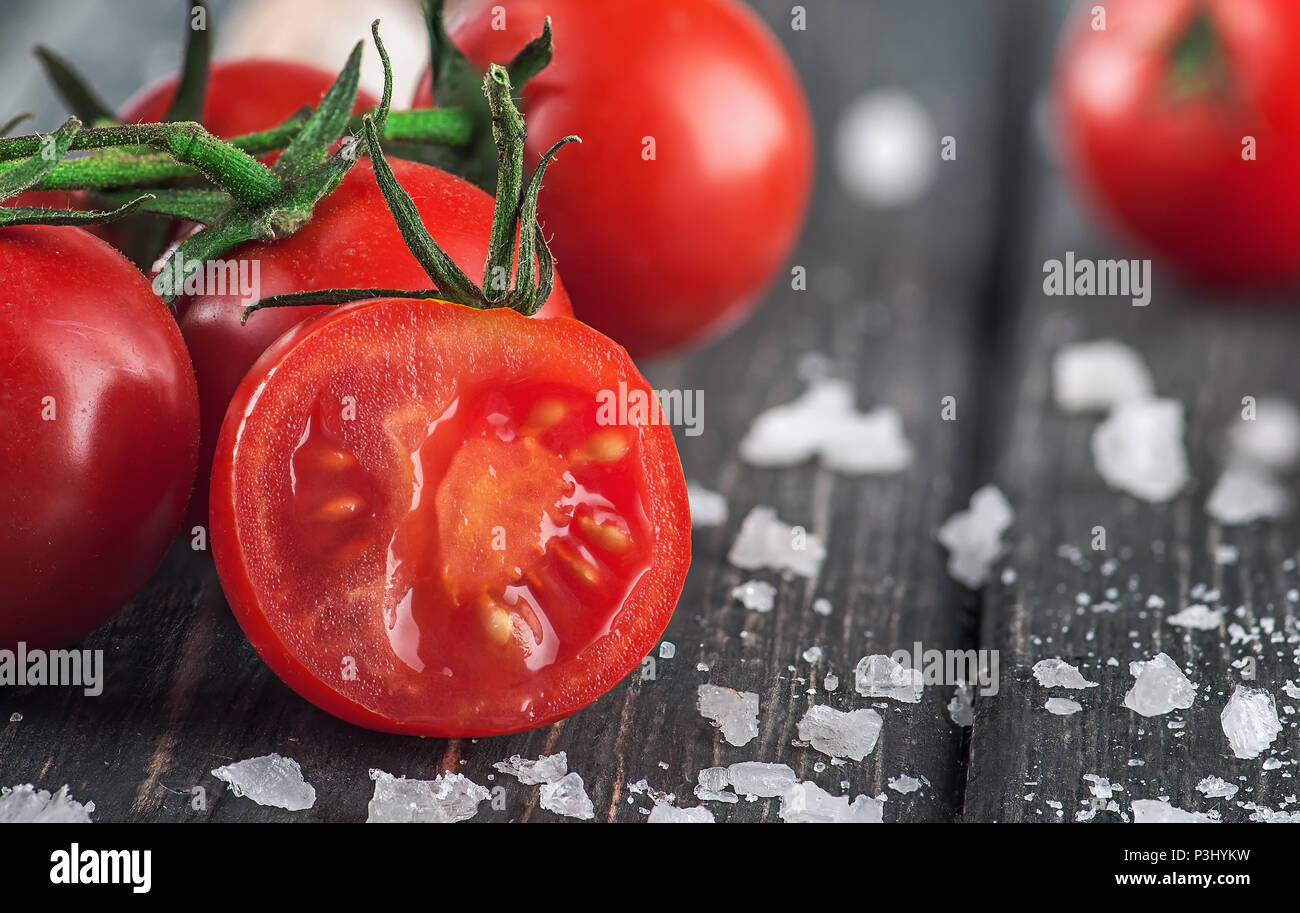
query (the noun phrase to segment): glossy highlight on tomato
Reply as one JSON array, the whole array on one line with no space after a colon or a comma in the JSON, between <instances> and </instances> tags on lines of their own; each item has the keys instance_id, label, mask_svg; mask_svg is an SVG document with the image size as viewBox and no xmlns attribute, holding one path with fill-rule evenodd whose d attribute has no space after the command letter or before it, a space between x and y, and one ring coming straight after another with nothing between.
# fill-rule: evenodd
<instances>
[{"instance_id":1,"label":"glossy highlight on tomato","mask_svg":"<svg viewBox=\"0 0 1300 913\"><path fill-rule=\"evenodd\" d=\"M552 18L555 38L554 60L521 91L528 127L527 152L534 163L559 137L577 133L584 142L565 151L565 165L548 171L540 205L542 221L571 293L576 316L625 345L634 356L646 356L702 342L726 330L751 309L787 259L800 231L811 187L813 164L812 120L800 81L781 45L754 13L737 0L469 0L448 6L447 30L452 40L476 66L507 62ZM426 77L413 106L428 107L435 96Z\"/></svg>"},{"instance_id":2,"label":"glossy highlight on tomato","mask_svg":"<svg viewBox=\"0 0 1300 913\"><path fill-rule=\"evenodd\" d=\"M311 221L289 237L272 242L249 242L224 255L222 260L258 264L260 280L257 294L263 297L302 291L335 288L376 287L418 290L430 288L432 282L406 246L376 182L369 160L358 162L335 190L317 205ZM231 396L258 356L286 330L327 307L313 306L259 310L241 325L242 312L251 303L229 288L226 293L184 297L178 303L180 326L193 359L201 400L202 436L197 492L189 517L196 524L206 523L207 483L212 454ZM412 198L422 218L443 250L471 277L481 278L487 255L494 204L493 198L464 180L427 165L394 159L389 162L398 181ZM538 314L539 318L572 314L564 285L557 279L554 290Z\"/></svg>"},{"instance_id":3,"label":"glossy highlight on tomato","mask_svg":"<svg viewBox=\"0 0 1300 913\"><path fill-rule=\"evenodd\" d=\"M1058 62L1055 93L1067 164L1076 183L1105 216L1186 275L1212 286L1263 289L1300 282L1300 162L1300 108L1294 97L1300 81L1300 5L1290 0L1143 0L1139 2L1081 5L1067 31Z\"/></svg>"},{"instance_id":4,"label":"glossy highlight on tomato","mask_svg":"<svg viewBox=\"0 0 1300 913\"><path fill-rule=\"evenodd\" d=\"M89 233L70 227L28 226L0 228L0 421L5 436L0 457L0 649L12 649L20 640L32 648L63 648L88 633L114 613L148 580L175 535L193 483L198 440L198 401L192 369L176 324L143 276L115 250Z\"/></svg>"},{"instance_id":5,"label":"glossy highlight on tomato","mask_svg":"<svg viewBox=\"0 0 1300 913\"><path fill-rule=\"evenodd\" d=\"M659 639L679 596L690 559L690 522L684 480L670 429L663 424L602 425L598 393L626 385L652 395L624 349L574 319L528 320L509 310L477 310L445 302L389 299L349 305L320 314L290 331L264 354L240 386L225 420L213 468L211 509L214 557L229 602L252 644L283 681L326 712L371 729L431 736L481 736L519 731L551 723L589 704L634 669Z\"/></svg>"}]
</instances>

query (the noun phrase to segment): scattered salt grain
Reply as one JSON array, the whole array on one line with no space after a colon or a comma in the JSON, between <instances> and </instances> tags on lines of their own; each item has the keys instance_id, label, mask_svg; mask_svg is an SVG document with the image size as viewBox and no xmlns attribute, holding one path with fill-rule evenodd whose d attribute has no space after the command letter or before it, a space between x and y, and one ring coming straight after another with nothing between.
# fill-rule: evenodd
<instances>
[{"instance_id":1,"label":"scattered salt grain","mask_svg":"<svg viewBox=\"0 0 1300 913\"><path fill-rule=\"evenodd\" d=\"M833 673L827 673L823 679L823 689L829 692L833 692L838 689L840 682L838 676Z\"/></svg>"},{"instance_id":2,"label":"scattered salt grain","mask_svg":"<svg viewBox=\"0 0 1300 913\"><path fill-rule=\"evenodd\" d=\"M1112 339L1100 340L1066 345L1056 353L1052 369L1056 402L1061 410L1069 413L1104 412L1121 403L1150 398L1155 390L1150 372L1139 354L1129 346Z\"/></svg>"},{"instance_id":3,"label":"scattered salt grain","mask_svg":"<svg viewBox=\"0 0 1300 913\"><path fill-rule=\"evenodd\" d=\"M1206 502L1206 512L1221 524L1231 526L1285 517L1291 510L1291 498L1287 488L1273 478L1267 470L1242 462L1233 462L1220 476Z\"/></svg>"},{"instance_id":4,"label":"scattered salt grain","mask_svg":"<svg viewBox=\"0 0 1300 913\"><path fill-rule=\"evenodd\" d=\"M1221 626L1223 618L1222 611L1211 610L1207 606L1199 604L1189 605L1189 606L1180 612L1167 618L1167 622L1172 625L1198 630L1215 630Z\"/></svg>"},{"instance_id":5,"label":"scattered salt grain","mask_svg":"<svg viewBox=\"0 0 1300 913\"><path fill-rule=\"evenodd\" d=\"M712 812L702 806L698 806L690 808L678 808L670 802L658 801L654 805L648 817L648 823L716 823Z\"/></svg>"},{"instance_id":6,"label":"scattered salt grain","mask_svg":"<svg viewBox=\"0 0 1300 913\"><path fill-rule=\"evenodd\" d=\"M855 669L855 691L866 697L884 697L907 703L917 703L921 700L924 684L920 670L904 667L888 655L874 654L861 658Z\"/></svg>"},{"instance_id":7,"label":"scattered salt grain","mask_svg":"<svg viewBox=\"0 0 1300 913\"><path fill-rule=\"evenodd\" d=\"M758 415L738 446L740 457L748 464L761 467L786 467L800 465L816 455L827 469L846 474L890 474L900 471L911 462L912 452L897 411L889 407L879 407L867 413L857 412L852 386L840 379L824 378L812 382L806 391L794 401L768 409Z\"/></svg>"},{"instance_id":8,"label":"scattered salt grain","mask_svg":"<svg viewBox=\"0 0 1300 913\"><path fill-rule=\"evenodd\" d=\"M587 820L594 818L594 807L586 792L582 778L577 772L571 772L555 782L542 784L540 788L540 807L563 816Z\"/></svg>"},{"instance_id":9,"label":"scattered salt grain","mask_svg":"<svg viewBox=\"0 0 1300 913\"><path fill-rule=\"evenodd\" d=\"M1109 485L1150 502L1168 501L1185 487L1190 477L1183 440L1184 427L1183 404L1176 399L1160 398L1120 403L1094 431L1090 442L1096 470Z\"/></svg>"},{"instance_id":10,"label":"scattered salt grain","mask_svg":"<svg viewBox=\"0 0 1300 913\"><path fill-rule=\"evenodd\" d=\"M918 790L921 786L921 781L908 775L902 775L892 778L888 782L888 787L902 794L909 794Z\"/></svg>"},{"instance_id":11,"label":"scattered salt grain","mask_svg":"<svg viewBox=\"0 0 1300 913\"><path fill-rule=\"evenodd\" d=\"M823 657L823 649L818 646L814 646L807 649L801 654L804 661L813 664L819 662Z\"/></svg>"},{"instance_id":12,"label":"scattered salt grain","mask_svg":"<svg viewBox=\"0 0 1300 913\"><path fill-rule=\"evenodd\" d=\"M749 580L733 588L731 594L733 599L737 600L749 610L763 613L770 612L774 608L777 591L773 585L765 581L757 580Z\"/></svg>"},{"instance_id":13,"label":"scattered salt grain","mask_svg":"<svg viewBox=\"0 0 1300 913\"><path fill-rule=\"evenodd\" d=\"M660 643L659 654L660 659L668 660L675 658L676 648L674 643L668 641L664 641Z\"/></svg>"},{"instance_id":14,"label":"scattered salt grain","mask_svg":"<svg viewBox=\"0 0 1300 913\"><path fill-rule=\"evenodd\" d=\"M968 683L962 682L955 687L953 699L946 706L953 723L962 728L972 726L974 722L973 703L973 689Z\"/></svg>"},{"instance_id":15,"label":"scattered salt grain","mask_svg":"<svg viewBox=\"0 0 1300 913\"><path fill-rule=\"evenodd\" d=\"M1274 470L1285 471L1293 468L1300 459L1300 412L1292 402L1276 397L1262 397L1255 403L1255 419L1241 421L1233 426L1229 433L1230 446L1235 456Z\"/></svg>"},{"instance_id":16,"label":"scattered salt grain","mask_svg":"<svg viewBox=\"0 0 1300 913\"><path fill-rule=\"evenodd\" d=\"M786 823L883 823L883 801L862 795L857 796L851 804L847 796L833 796L811 782L804 781L793 784L783 795L779 815Z\"/></svg>"},{"instance_id":17,"label":"scattered salt grain","mask_svg":"<svg viewBox=\"0 0 1300 913\"><path fill-rule=\"evenodd\" d=\"M1273 743L1282 730L1273 696L1265 690L1237 685L1221 714L1222 728L1236 757L1246 759L1255 758Z\"/></svg>"},{"instance_id":18,"label":"scattered salt grain","mask_svg":"<svg viewBox=\"0 0 1300 913\"><path fill-rule=\"evenodd\" d=\"M23 784L0 788L0 824L19 823L90 823L95 807L94 802L81 803L71 797L68 786L64 785L55 793L36 788L33 784Z\"/></svg>"},{"instance_id":19,"label":"scattered salt grain","mask_svg":"<svg viewBox=\"0 0 1300 913\"><path fill-rule=\"evenodd\" d=\"M937 539L949 551L948 570L951 576L969 588L976 589L988 580L991 566L1006 550L1000 538L1013 521L1013 512L1005 497L995 485L984 485L971 496L969 510L958 512L948 519L938 531Z\"/></svg>"},{"instance_id":20,"label":"scattered salt grain","mask_svg":"<svg viewBox=\"0 0 1300 913\"><path fill-rule=\"evenodd\" d=\"M832 614L832 605L828 599L820 597L813 600L812 608L815 614L826 617Z\"/></svg>"},{"instance_id":21,"label":"scattered salt grain","mask_svg":"<svg viewBox=\"0 0 1300 913\"><path fill-rule=\"evenodd\" d=\"M905 205L920 197L932 183L937 173L939 137L930 114L911 93L900 89L879 88L860 96L844 112L836 127L834 152L837 171L841 182L856 199L873 208L891 208Z\"/></svg>"},{"instance_id":22,"label":"scattered salt grain","mask_svg":"<svg viewBox=\"0 0 1300 913\"><path fill-rule=\"evenodd\" d=\"M729 790L730 784L728 769L724 767L712 767L701 770L697 776L697 785L694 791L698 799L702 801L720 801L728 803L736 803L738 799L737 795Z\"/></svg>"},{"instance_id":23,"label":"scattered salt grain","mask_svg":"<svg viewBox=\"0 0 1300 913\"><path fill-rule=\"evenodd\" d=\"M259 805L283 808L292 811L309 809L314 805L316 794L314 788L304 780L300 765L295 760L272 753L223 766L210 771L213 776L228 783L231 791L237 796L247 797Z\"/></svg>"},{"instance_id":24,"label":"scattered salt grain","mask_svg":"<svg viewBox=\"0 0 1300 913\"><path fill-rule=\"evenodd\" d=\"M1083 709L1080 704L1072 700L1056 697L1048 698L1045 704L1045 708L1052 714L1061 716L1072 715L1079 712Z\"/></svg>"},{"instance_id":25,"label":"scattered salt grain","mask_svg":"<svg viewBox=\"0 0 1300 913\"><path fill-rule=\"evenodd\" d=\"M770 798L782 796L798 781L794 770L785 764L749 761L732 764L727 769L729 782L738 794L763 798Z\"/></svg>"},{"instance_id":26,"label":"scattered salt grain","mask_svg":"<svg viewBox=\"0 0 1300 913\"><path fill-rule=\"evenodd\" d=\"M1218 823L1215 819L1205 814L1186 811L1173 806L1167 800L1141 799L1132 801L1133 823Z\"/></svg>"},{"instance_id":27,"label":"scattered salt grain","mask_svg":"<svg viewBox=\"0 0 1300 913\"><path fill-rule=\"evenodd\" d=\"M875 748L883 723L881 715L873 709L862 709L846 712L822 705L810 708L798 724L798 738L811 744L814 749L833 758L849 758L855 761L861 761Z\"/></svg>"},{"instance_id":28,"label":"scattered salt grain","mask_svg":"<svg viewBox=\"0 0 1300 913\"><path fill-rule=\"evenodd\" d=\"M568 773L567 752L561 751L551 755L543 755L535 760L527 759L520 755L513 755L508 760L497 762L493 765L497 771L516 777L522 785L535 785L555 782Z\"/></svg>"},{"instance_id":29,"label":"scattered salt grain","mask_svg":"<svg viewBox=\"0 0 1300 913\"><path fill-rule=\"evenodd\" d=\"M725 523L728 516L728 504L723 496L692 481L688 481L687 490L692 526L696 528L715 527Z\"/></svg>"},{"instance_id":30,"label":"scattered salt grain","mask_svg":"<svg viewBox=\"0 0 1300 913\"><path fill-rule=\"evenodd\" d=\"M1130 673L1137 679L1124 698L1124 706L1146 717L1161 715L1176 709L1185 709L1192 706L1195 696L1195 687L1171 658L1162 652L1149 661L1130 663Z\"/></svg>"},{"instance_id":31,"label":"scattered salt grain","mask_svg":"<svg viewBox=\"0 0 1300 913\"><path fill-rule=\"evenodd\" d=\"M720 730L724 739L732 745L742 746L758 736L759 697L756 693L739 691L704 683L698 690L698 708L701 714Z\"/></svg>"},{"instance_id":32,"label":"scattered salt grain","mask_svg":"<svg viewBox=\"0 0 1300 913\"><path fill-rule=\"evenodd\" d=\"M1196 789L1208 798L1224 798L1231 799L1239 792L1239 787L1216 776L1207 776L1198 783Z\"/></svg>"},{"instance_id":33,"label":"scattered salt grain","mask_svg":"<svg viewBox=\"0 0 1300 913\"><path fill-rule=\"evenodd\" d=\"M765 567L786 571L809 578L817 578L826 555L825 546L819 538L803 529L790 526L780 521L774 509L766 506L756 506L746 517L728 555L728 562L741 569L754 570Z\"/></svg>"},{"instance_id":34,"label":"scattered salt grain","mask_svg":"<svg viewBox=\"0 0 1300 913\"><path fill-rule=\"evenodd\" d=\"M1038 661L1033 667L1033 674L1039 684L1045 687L1058 687L1070 689L1083 689L1097 687L1100 683L1087 680L1076 667L1059 658L1050 658Z\"/></svg>"},{"instance_id":35,"label":"scattered salt grain","mask_svg":"<svg viewBox=\"0 0 1300 913\"><path fill-rule=\"evenodd\" d=\"M448 772L440 775L433 780L414 780L395 776L378 769L371 769L368 774L374 782L374 793L368 804L367 823L453 823L470 819L476 814L480 803L490 798L489 791L461 774Z\"/></svg>"}]
</instances>

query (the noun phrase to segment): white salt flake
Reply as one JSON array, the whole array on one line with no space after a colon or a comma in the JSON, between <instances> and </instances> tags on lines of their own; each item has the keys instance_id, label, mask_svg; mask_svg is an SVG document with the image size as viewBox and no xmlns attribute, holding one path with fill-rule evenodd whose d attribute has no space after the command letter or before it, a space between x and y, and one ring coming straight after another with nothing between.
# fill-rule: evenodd
<instances>
[{"instance_id":1,"label":"white salt flake","mask_svg":"<svg viewBox=\"0 0 1300 913\"><path fill-rule=\"evenodd\" d=\"M1221 626L1223 618L1222 610L1211 610L1207 606L1199 604L1189 605L1189 606L1175 615L1169 616L1166 620L1171 625L1198 630L1216 630Z\"/></svg>"},{"instance_id":2,"label":"white salt flake","mask_svg":"<svg viewBox=\"0 0 1300 913\"><path fill-rule=\"evenodd\" d=\"M1164 502L1174 497L1188 484L1189 472L1183 440L1184 426L1183 404L1175 399L1160 398L1120 403L1094 431L1090 444L1097 471L1109 485L1149 502Z\"/></svg>"},{"instance_id":3,"label":"white salt flake","mask_svg":"<svg viewBox=\"0 0 1300 913\"><path fill-rule=\"evenodd\" d=\"M662 801L656 801L648 817L648 823L715 823L715 817L710 810L702 806L698 806L690 808L678 808L670 802Z\"/></svg>"},{"instance_id":4,"label":"white salt flake","mask_svg":"<svg viewBox=\"0 0 1300 913\"><path fill-rule=\"evenodd\" d=\"M68 785L64 785L55 793L36 788L33 784L21 784L10 787L0 788L0 824L23 823L91 823L91 814L95 809L94 802L81 803L71 797Z\"/></svg>"},{"instance_id":5,"label":"white salt flake","mask_svg":"<svg viewBox=\"0 0 1300 913\"><path fill-rule=\"evenodd\" d=\"M260 805L283 808L292 811L309 809L314 805L316 794L313 786L304 780L300 765L295 760L272 753L223 766L210 771L213 776L228 783L230 789L235 795L249 798Z\"/></svg>"},{"instance_id":6,"label":"white salt flake","mask_svg":"<svg viewBox=\"0 0 1300 913\"><path fill-rule=\"evenodd\" d=\"M675 658L676 650L675 644L669 641L664 641L660 643L659 653L659 657L665 660L669 660Z\"/></svg>"},{"instance_id":7,"label":"white salt flake","mask_svg":"<svg viewBox=\"0 0 1300 913\"><path fill-rule=\"evenodd\" d=\"M823 597L815 598L812 605L813 612L824 617L831 615L833 610L832 605L829 600Z\"/></svg>"},{"instance_id":8,"label":"white salt flake","mask_svg":"<svg viewBox=\"0 0 1300 913\"><path fill-rule=\"evenodd\" d=\"M730 791L730 782L728 769L724 767L712 767L703 769L697 774L697 785L694 791L698 799L702 801L720 801L728 803L736 803L739 799L735 793Z\"/></svg>"},{"instance_id":9,"label":"white salt flake","mask_svg":"<svg viewBox=\"0 0 1300 913\"><path fill-rule=\"evenodd\" d=\"M1186 709L1192 706L1195 696L1195 687L1171 658L1162 652L1148 662L1130 662L1130 673L1137 679L1124 698L1124 706L1146 717L1161 715L1176 709Z\"/></svg>"},{"instance_id":10,"label":"white salt flake","mask_svg":"<svg viewBox=\"0 0 1300 913\"><path fill-rule=\"evenodd\" d=\"M395 776L378 769L371 769L368 774L374 782L374 793L368 805L367 823L453 823L470 819L476 814L480 803L490 798L489 791L461 774L448 772L440 775L433 780L414 780Z\"/></svg>"},{"instance_id":11,"label":"white salt flake","mask_svg":"<svg viewBox=\"0 0 1300 913\"><path fill-rule=\"evenodd\" d=\"M1272 477L1268 471L1239 461L1230 464L1219 478L1207 499L1205 507L1208 514L1221 524L1229 526L1242 525L1261 520L1273 520L1287 516L1291 510L1292 502L1288 489Z\"/></svg>"},{"instance_id":12,"label":"white salt flake","mask_svg":"<svg viewBox=\"0 0 1300 913\"><path fill-rule=\"evenodd\" d=\"M1290 401L1276 397L1263 397L1257 400L1253 420L1240 420L1229 431L1230 445L1234 456L1276 471L1286 471L1295 467L1300 460L1300 410Z\"/></svg>"},{"instance_id":13,"label":"white salt flake","mask_svg":"<svg viewBox=\"0 0 1300 913\"><path fill-rule=\"evenodd\" d=\"M905 667L891 657L883 654L874 654L861 658L855 669L855 690L865 697L884 697L907 703L917 703L921 700L924 684L922 673L918 670Z\"/></svg>"},{"instance_id":14,"label":"white salt flake","mask_svg":"<svg viewBox=\"0 0 1300 913\"><path fill-rule=\"evenodd\" d=\"M819 662L823 657L824 653L821 647L817 646L813 646L802 652L802 657L805 662L812 664Z\"/></svg>"},{"instance_id":15,"label":"white salt flake","mask_svg":"<svg viewBox=\"0 0 1300 913\"><path fill-rule=\"evenodd\" d=\"M732 598L740 602L746 609L762 613L770 612L774 608L777 591L775 586L765 581L757 580L749 580L733 588L731 594Z\"/></svg>"},{"instance_id":16,"label":"white salt flake","mask_svg":"<svg viewBox=\"0 0 1300 913\"><path fill-rule=\"evenodd\" d=\"M696 528L715 527L726 523L728 515L728 504L725 497L692 481L688 481L687 490L692 526Z\"/></svg>"},{"instance_id":17,"label":"white salt flake","mask_svg":"<svg viewBox=\"0 0 1300 913\"><path fill-rule=\"evenodd\" d=\"M839 687L840 681L838 676L833 673L827 672L823 679L823 689L829 692L835 692Z\"/></svg>"},{"instance_id":18,"label":"white salt flake","mask_svg":"<svg viewBox=\"0 0 1300 913\"><path fill-rule=\"evenodd\" d=\"M563 816L587 820L594 818L594 807L586 792L582 778L577 772L571 772L555 782L542 784L540 788L540 807Z\"/></svg>"},{"instance_id":19,"label":"white salt flake","mask_svg":"<svg viewBox=\"0 0 1300 913\"><path fill-rule=\"evenodd\" d=\"M862 709L846 712L822 705L810 708L798 724L798 738L811 744L814 749L833 758L848 758L859 762L874 750L884 721L876 710Z\"/></svg>"},{"instance_id":20,"label":"white salt flake","mask_svg":"<svg viewBox=\"0 0 1300 913\"><path fill-rule=\"evenodd\" d=\"M905 205L920 197L931 185L937 173L939 140L937 130L929 113L909 91L893 88L879 88L860 96L845 111L837 124L834 142L835 164L840 181L858 201L873 208L892 208Z\"/></svg>"},{"instance_id":21,"label":"white salt flake","mask_svg":"<svg viewBox=\"0 0 1300 913\"><path fill-rule=\"evenodd\" d=\"M911 462L912 452L897 411L889 407L879 407L867 413L857 412L852 387L841 379L824 378L814 381L802 395L792 402L771 408L759 414L739 444L739 455L748 464L761 467L786 467L799 465L816 456L826 468L845 474L889 474L900 471Z\"/></svg>"},{"instance_id":22,"label":"white salt flake","mask_svg":"<svg viewBox=\"0 0 1300 913\"><path fill-rule=\"evenodd\" d=\"M1294 699L1300 699L1300 686L1289 680L1287 680L1282 687L1284 692L1290 697Z\"/></svg>"},{"instance_id":23,"label":"white salt flake","mask_svg":"<svg viewBox=\"0 0 1300 913\"><path fill-rule=\"evenodd\" d=\"M698 708L702 716L719 729L727 742L738 747L747 744L758 736L759 695L751 692L740 692L727 688L703 683L698 690Z\"/></svg>"},{"instance_id":24,"label":"white salt flake","mask_svg":"<svg viewBox=\"0 0 1300 913\"><path fill-rule=\"evenodd\" d=\"M904 774L897 777L890 778L887 785L890 788L901 794L909 794L918 790L922 785L920 780Z\"/></svg>"},{"instance_id":25,"label":"white salt flake","mask_svg":"<svg viewBox=\"0 0 1300 913\"><path fill-rule=\"evenodd\" d=\"M1198 783L1196 789L1208 798L1224 798L1231 799L1239 792L1239 787L1217 776L1207 776Z\"/></svg>"},{"instance_id":26,"label":"white salt flake","mask_svg":"<svg viewBox=\"0 0 1300 913\"><path fill-rule=\"evenodd\" d=\"M962 728L972 726L974 722L973 703L973 689L966 681L955 685L954 695L947 707L952 722Z\"/></svg>"},{"instance_id":27,"label":"white salt flake","mask_svg":"<svg viewBox=\"0 0 1300 913\"><path fill-rule=\"evenodd\" d=\"M493 765L497 771L516 777L522 785L535 785L555 782L563 777L568 771L566 752L561 751L551 755L543 755L534 760L527 759L520 755L513 755L508 760L497 762Z\"/></svg>"},{"instance_id":28,"label":"white salt flake","mask_svg":"<svg viewBox=\"0 0 1300 913\"><path fill-rule=\"evenodd\" d=\"M1087 680L1076 667L1059 658L1049 658L1037 662L1033 667L1033 674L1039 684L1045 687L1058 687L1070 689L1082 689L1098 687L1099 683Z\"/></svg>"},{"instance_id":29,"label":"white salt flake","mask_svg":"<svg viewBox=\"0 0 1300 913\"><path fill-rule=\"evenodd\" d=\"M1219 823L1207 814L1186 811L1173 806L1167 800L1145 799L1132 801L1133 823Z\"/></svg>"},{"instance_id":30,"label":"white salt flake","mask_svg":"<svg viewBox=\"0 0 1300 913\"><path fill-rule=\"evenodd\" d=\"M1051 714L1065 716L1074 714L1083 710L1082 705L1070 699L1056 697L1048 698L1044 706Z\"/></svg>"},{"instance_id":31,"label":"white salt flake","mask_svg":"<svg viewBox=\"0 0 1300 913\"><path fill-rule=\"evenodd\" d=\"M782 820L788 823L883 823L883 801L862 795L856 797L851 804L847 796L833 796L811 782L804 781L792 784L783 795L779 814Z\"/></svg>"},{"instance_id":32,"label":"white salt flake","mask_svg":"<svg viewBox=\"0 0 1300 913\"><path fill-rule=\"evenodd\" d=\"M1222 728L1236 757L1246 759L1255 758L1273 743L1282 730L1273 695L1264 690L1237 685L1221 714Z\"/></svg>"},{"instance_id":33,"label":"white salt flake","mask_svg":"<svg viewBox=\"0 0 1300 913\"><path fill-rule=\"evenodd\" d=\"M766 567L816 579L826 556L825 546L819 538L803 529L790 526L780 521L774 509L766 506L756 506L746 517L728 555L728 561L737 567L751 571Z\"/></svg>"},{"instance_id":34,"label":"white salt flake","mask_svg":"<svg viewBox=\"0 0 1300 913\"><path fill-rule=\"evenodd\" d=\"M1112 799L1116 787L1111 784L1108 778L1093 774L1085 774L1082 779L1090 783L1089 789L1092 796L1098 799Z\"/></svg>"},{"instance_id":35,"label":"white salt flake","mask_svg":"<svg viewBox=\"0 0 1300 913\"><path fill-rule=\"evenodd\" d=\"M1134 349L1113 339L1100 340L1066 345L1056 352L1052 368L1056 403L1061 410L1069 413L1106 412L1118 404L1153 397L1154 385L1150 372L1141 357Z\"/></svg>"},{"instance_id":36,"label":"white salt flake","mask_svg":"<svg viewBox=\"0 0 1300 913\"><path fill-rule=\"evenodd\" d=\"M782 797L797 781L796 773L786 764L748 761L730 765L727 769L729 782L738 794L763 798Z\"/></svg>"},{"instance_id":37,"label":"white salt flake","mask_svg":"<svg viewBox=\"0 0 1300 913\"><path fill-rule=\"evenodd\" d=\"M1004 553L1005 547L1001 540L1002 535L1011 524L1014 517L1011 507L1000 490L995 485L984 485L971 496L969 509L958 512L948 519L938 531L936 538L949 551L948 570L952 577L972 589L977 589L988 580L992 564Z\"/></svg>"}]
</instances>

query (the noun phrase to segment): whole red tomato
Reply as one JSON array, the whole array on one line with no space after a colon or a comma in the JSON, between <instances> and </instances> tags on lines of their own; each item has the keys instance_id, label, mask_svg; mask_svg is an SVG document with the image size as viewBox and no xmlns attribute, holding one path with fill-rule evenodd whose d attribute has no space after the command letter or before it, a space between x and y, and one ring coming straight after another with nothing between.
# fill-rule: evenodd
<instances>
[{"instance_id":1,"label":"whole red tomato","mask_svg":"<svg viewBox=\"0 0 1300 913\"><path fill-rule=\"evenodd\" d=\"M533 162L560 136L578 133L584 144L566 152L565 167L548 172L540 210L580 318L625 345L635 355L649 355L707 338L724 330L750 310L791 251L803 219L810 188L813 160L810 115L800 83L780 45L755 15L736 0L622 0L613 4L586 0L471 0L452 7L446 24L453 41L477 66L507 62L552 17L555 37L555 59L522 91ZM419 108L432 103L427 75L413 103Z\"/></svg>"},{"instance_id":2,"label":"whole red tomato","mask_svg":"<svg viewBox=\"0 0 1300 913\"><path fill-rule=\"evenodd\" d=\"M669 426L602 416L602 395L621 390L630 402L655 396L622 347L575 319L527 320L511 310L478 310L435 300L385 299L334 308L295 327L265 352L238 388L221 432L212 478L212 542L223 590L252 645L286 683L326 712L372 729L429 736L484 736L542 726L585 707L634 669L657 641L677 603L690 560L690 526L685 484Z\"/></svg>"},{"instance_id":3,"label":"whole red tomato","mask_svg":"<svg viewBox=\"0 0 1300 913\"><path fill-rule=\"evenodd\" d=\"M431 288L431 280L405 245L366 159L353 168L335 191L318 204L309 223L292 236L272 243L247 243L224 255L224 262L242 264L249 276L255 263L260 275L256 297L330 288L376 287L415 290ZM179 300L180 326L192 356L198 381L202 421L202 439L196 494L188 517L196 524L206 523L207 483L213 450L232 395L252 364L279 335L327 306L266 309L253 313L245 326L240 323L244 309L252 302L229 288L226 293L196 296ZM486 261L494 203L492 197L465 181L431 166L394 159L389 161L397 179L411 197L438 244L473 279L481 278ZM567 293L559 280L538 317L571 314Z\"/></svg>"},{"instance_id":4,"label":"whole red tomato","mask_svg":"<svg viewBox=\"0 0 1300 913\"><path fill-rule=\"evenodd\" d=\"M306 107L315 108L338 75L308 65L281 60L249 58L215 63L211 65L201 122L215 137L224 138L271 129ZM171 76L143 90L127 103L122 114L123 120L130 123L158 122L163 119L174 95L178 80L178 76ZM354 112L360 112L377 105L377 100L364 91L358 91Z\"/></svg>"},{"instance_id":5,"label":"whole red tomato","mask_svg":"<svg viewBox=\"0 0 1300 913\"><path fill-rule=\"evenodd\" d=\"M58 648L74 642L119 609L150 576L176 532L193 483L198 441L198 403L193 373L176 323L140 273L109 245L77 228L31 226L0 228L0 420L5 435L0 454L0 649L22 642L33 648Z\"/></svg>"},{"instance_id":6,"label":"whole red tomato","mask_svg":"<svg viewBox=\"0 0 1300 913\"><path fill-rule=\"evenodd\" d=\"M1132 0L1084 5L1067 33L1060 55L1055 88L1069 169L1086 194L1109 218L1188 275L1211 284L1257 287L1281 284L1300 278L1300 159L1300 108L1294 96L1300 81L1300 5L1290 0Z\"/></svg>"}]
</instances>

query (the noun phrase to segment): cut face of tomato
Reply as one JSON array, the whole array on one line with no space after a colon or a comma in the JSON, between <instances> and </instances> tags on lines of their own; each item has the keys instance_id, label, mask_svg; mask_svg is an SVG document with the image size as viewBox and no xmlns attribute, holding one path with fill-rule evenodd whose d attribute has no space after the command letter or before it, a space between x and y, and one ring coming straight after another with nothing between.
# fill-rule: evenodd
<instances>
[{"instance_id":1,"label":"cut face of tomato","mask_svg":"<svg viewBox=\"0 0 1300 913\"><path fill-rule=\"evenodd\" d=\"M669 428L659 425L600 425L598 391L648 387L620 346L568 317L531 322L508 310L479 311L438 301L365 302L324 313L293 331L264 355L236 394L218 446L212 493L213 549L226 593L252 642L286 682L326 711L371 728L428 735L488 735L542 726L590 703L639 664L669 620L689 563L689 517L682 474Z\"/></svg>"}]
</instances>

